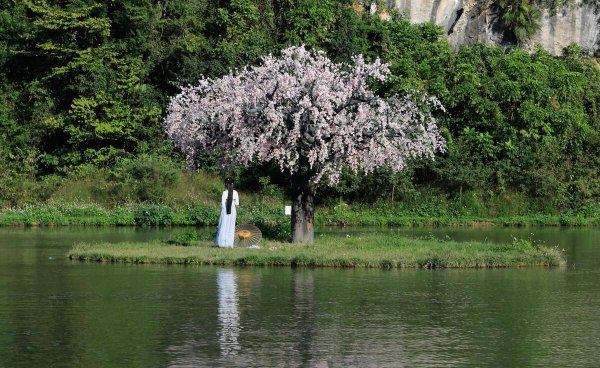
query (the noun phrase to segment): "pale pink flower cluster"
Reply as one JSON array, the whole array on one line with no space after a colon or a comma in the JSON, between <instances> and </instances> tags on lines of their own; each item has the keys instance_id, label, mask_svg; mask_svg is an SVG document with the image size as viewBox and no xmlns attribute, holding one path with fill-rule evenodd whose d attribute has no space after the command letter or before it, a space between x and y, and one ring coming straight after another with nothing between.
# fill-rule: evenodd
<instances>
[{"instance_id":1,"label":"pale pink flower cluster","mask_svg":"<svg viewBox=\"0 0 600 368\"><path fill-rule=\"evenodd\" d=\"M343 166L347 165L356 172L362 169L366 174L383 165L401 171L408 159L420 157L433 157L435 152L444 149L444 141L429 110L443 107L435 97L422 97L417 101L407 98L383 98L375 95L369 87L369 82L386 80L390 74L388 65L378 59L368 64L360 55L353 58L353 65L335 64L322 53L301 46L283 49L280 57L265 56L260 66L253 66L217 79L203 79L195 86L186 87L170 101L165 122L167 134L193 163L199 152L215 153L226 161L246 165L252 162L275 162L283 172L296 173L304 163L310 171L310 185L316 185L324 176L332 183L336 183Z\"/></svg>"}]
</instances>

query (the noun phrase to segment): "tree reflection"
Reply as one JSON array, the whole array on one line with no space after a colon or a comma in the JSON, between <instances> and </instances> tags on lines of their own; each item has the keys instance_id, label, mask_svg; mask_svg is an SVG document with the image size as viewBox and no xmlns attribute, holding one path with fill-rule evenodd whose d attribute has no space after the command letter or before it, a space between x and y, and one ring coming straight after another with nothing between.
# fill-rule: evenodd
<instances>
[{"instance_id":1,"label":"tree reflection","mask_svg":"<svg viewBox=\"0 0 600 368\"><path fill-rule=\"evenodd\" d=\"M314 274L312 271L300 270L294 270L292 277L293 288L293 303L295 318L295 324L294 329L296 336L296 351L300 354L300 358L303 364L308 364L312 362L314 358L315 318L314 278Z\"/></svg>"}]
</instances>

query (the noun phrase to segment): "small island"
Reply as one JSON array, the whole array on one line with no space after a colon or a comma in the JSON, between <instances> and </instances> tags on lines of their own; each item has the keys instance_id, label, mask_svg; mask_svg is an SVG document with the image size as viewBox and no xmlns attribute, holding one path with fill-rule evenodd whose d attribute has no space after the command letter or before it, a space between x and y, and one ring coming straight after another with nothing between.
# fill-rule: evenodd
<instances>
[{"instance_id":1,"label":"small island","mask_svg":"<svg viewBox=\"0 0 600 368\"><path fill-rule=\"evenodd\" d=\"M516 267L546 267L565 266L565 261L562 251L555 247L542 246L525 240L516 240L509 244L500 244L476 242L461 242L428 238L418 239L382 234L369 234L365 235L321 235L316 237L314 244L306 245L269 241L262 242L260 249L238 248L225 249L216 247L209 241L198 241L186 246L171 244L159 241L132 243L78 243L69 251L68 256L72 260L127 263L147 263L234 266L280 266L305 267L374 268L390 269L395 268L491 268Z\"/></svg>"}]
</instances>

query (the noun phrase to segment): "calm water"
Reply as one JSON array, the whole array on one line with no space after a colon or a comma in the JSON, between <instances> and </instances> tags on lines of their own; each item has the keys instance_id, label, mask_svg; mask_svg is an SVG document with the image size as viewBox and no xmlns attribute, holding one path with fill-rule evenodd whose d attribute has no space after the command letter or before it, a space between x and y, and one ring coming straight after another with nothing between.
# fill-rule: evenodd
<instances>
[{"instance_id":1,"label":"calm water","mask_svg":"<svg viewBox=\"0 0 600 368\"><path fill-rule=\"evenodd\" d=\"M514 367L600 367L600 229L412 229L394 230L405 235L507 241L513 236L538 239L565 249L570 265L561 269L454 270L412 270L390 271L369 270L224 268L146 265L90 264L69 261L64 254L77 241L126 241L168 237L182 229L150 230L110 228L22 229L0 228L0 367L77 367L298 366L335 367L339 366ZM343 237L358 230L337 230Z\"/></svg>"}]
</instances>

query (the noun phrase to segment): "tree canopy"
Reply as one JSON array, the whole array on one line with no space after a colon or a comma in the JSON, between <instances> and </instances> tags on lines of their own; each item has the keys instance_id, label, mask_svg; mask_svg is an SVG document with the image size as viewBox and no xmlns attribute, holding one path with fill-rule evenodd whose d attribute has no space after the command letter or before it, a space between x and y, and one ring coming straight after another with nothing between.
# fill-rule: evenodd
<instances>
[{"instance_id":1,"label":"tree canopy","mask_svg":"<svg viewBox=\"0 0 600 368\"><path fill-rule=\"evenodd\" d=\"M365 62L362 55L355 56L351 66L332 62L322 53L301 46L282 49L280 58L270 55L263 58L260 66L252 66L217 79L202 79L197 86L187 87L170 102L166 122L167 133L192 162L198 153L213 152L223 158L226 164L249 165L256 162L273 162L286 174L304 174L307 178L307 185L316 186L324 175L333 184L337 182L343 166L348 165L356 174L360 170L368 174L383 165L398 171L405 167L408 158L433 157L435 152L443 150L444 144L430 110L442 106L435 97L420 97L417 102L408 98L394 97L383 98L376 95L368 85L373 81L384 82L389 76L389 66L378 59L371 63Z\"/></svg>"}]
</instances>

